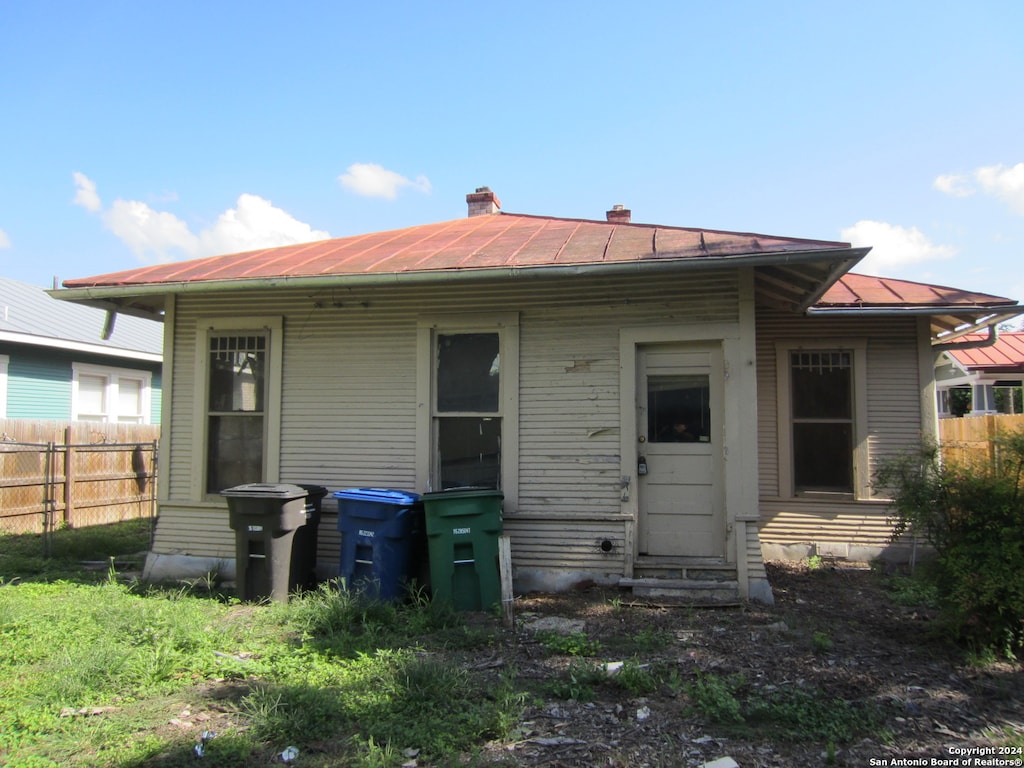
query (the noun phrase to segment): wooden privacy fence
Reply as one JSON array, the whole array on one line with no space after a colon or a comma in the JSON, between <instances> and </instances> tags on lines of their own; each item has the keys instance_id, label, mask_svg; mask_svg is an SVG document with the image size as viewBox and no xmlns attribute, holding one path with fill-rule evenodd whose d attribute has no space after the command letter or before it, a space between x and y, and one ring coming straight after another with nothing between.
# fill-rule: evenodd
<instances>
[{"instance_id":1,"label":"wooden privacy fence","mask_svg":"<svg viewBox=\"0 0 1024 768\"><path fill-rule=\"evenodd\" d=\"M155 516L159 426L147 425L0 419L0 531L19 533L48 533L59 527L80 527Z\"/></svg>"},{"instance_id":2,"label":"wooden privacy fence","mask_svg":"<svg viewBox=\"0 0 1024 768\"><path fill-rule=\"evenodd\" d=\"M980 460L994 462L997 457L997 447L993 440L999 433L1009 433L1024 429L1024 415L996 414L943 419L939 420L939 436L944 456L951 460L967 462Z\"/></svg>"}]
</instances>

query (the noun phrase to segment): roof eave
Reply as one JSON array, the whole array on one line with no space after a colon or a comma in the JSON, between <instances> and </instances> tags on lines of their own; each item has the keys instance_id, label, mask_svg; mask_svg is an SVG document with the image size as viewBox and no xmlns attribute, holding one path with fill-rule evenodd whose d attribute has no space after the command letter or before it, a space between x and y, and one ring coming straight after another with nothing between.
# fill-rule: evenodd
<instances>
[{"instance_id":1,"label":"roof eave","mask_svg":"<svg viewBox=\"0 0 1024 768\"><path fill-rule=\"evenodd\" d=\"M581 263L561 265L509 266L472 269L468 268L398 272L259 277L154 283L71 287L47 291L53 298L145 316L139 306L132 307L116 301L123 298L146 297L156 298L174 294L217 292L222 291L320 287L326 285L409 285L482 280L589 275L604 276L663 273L667 272L807 263L840 259L846 267L833 271L833 281L863 257L863 249L829 248L818 250L674 258L670 256L609 263Z\"/></svg>"}]
</instances>

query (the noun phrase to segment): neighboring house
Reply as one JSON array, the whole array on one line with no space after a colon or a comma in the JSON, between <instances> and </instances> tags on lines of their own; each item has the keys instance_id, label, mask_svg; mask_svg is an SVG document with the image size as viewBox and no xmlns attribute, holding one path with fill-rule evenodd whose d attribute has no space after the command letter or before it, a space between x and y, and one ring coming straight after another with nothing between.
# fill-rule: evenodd
<instances>
[{"instance_id":1,"label":"neighboring house","mask_svg":"<svg viewBox=\"0 0 1024 768\"><path fill-rule=\"evenodd\" d=\"M888 544L887 501L870 483L876 464L936 430L933 354L945 337L1002 321L1022 310L1012 299L846 274L868 250L843 243L630 223L630 212L616 206L603 222L502 213L496 195L483 187L467 197L471 215L465 219L70 280L54 296L119 311L163 316L168 328L165 362L167 397L159 520L147 569L154 576L202 574L234 559L234 540L221 490L248 481L319 483L331 488L384 487L420 492L466 485L500 487L517 589L561 589L584 581L635 586L638 579L730 573L745 598L772 600L761 553L830 552L853 557L880 552Z\"/></svg>"},{"instance_id":2,"label":"neighboring house","mask_svg":"<svg viewBox=\"0 0 1024 768\"><path fill-rule=\"evenodd\" d=\"M936 377L940 417L960 416L965 412L975 415L1002 413L1019 414L1024 412L1024 399L1021 394L1024 381L1024 332L998 332L993 328L991 333L966 335L961 340L963 345L948 349L936 362Z\"/></svg>"},{"instance_id":3,"label":"neighboring house","mask_svg":"<svg viewBox=\"0 0 1024 768\"><path fill-rule=\"evenodd\" d=\"M118 315L116 321L103 310L55 300L43 288L7 278L0 278L0 418L159 424L161 407L161 373L163 324L155 320Z\"/></svg>"}]
</instances>

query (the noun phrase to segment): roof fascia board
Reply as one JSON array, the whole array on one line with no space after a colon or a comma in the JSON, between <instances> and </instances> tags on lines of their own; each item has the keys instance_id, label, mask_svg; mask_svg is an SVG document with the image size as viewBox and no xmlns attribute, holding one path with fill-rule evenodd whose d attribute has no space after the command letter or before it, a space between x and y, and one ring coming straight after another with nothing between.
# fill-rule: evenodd
<instances>
[{"instance_id":1,"label":"roof fascia board","mask_svg":"<svg viewBox=\"0 0 1024 768\"><path fill-rule=\"evenodd\" d=\"M600 276L667 273L673 271L750 267L779 264L797 264L842 259L848 269L864 255L857 249L838 248L810 251L673 258L661 256L655 259L609 263L527 266L510 266L494 268L396 272L369 274L333 274L313 276L283 276L251 278L61 288L47 292L54 298L81 303L115 297L235 290L275 289L289 287L301 288L343 284L372 285L421 284L502 278L596 275Z\"/></svg>"},{"instance_id":2,"label":"roof fascia board","mask_svg":"<svg viewBox=\"0 0 1024 768\"><path fill-rule=\"evenodd\" d=\"M162 355L126 349L58 339L6 331L0 331L0 342L7 342L97 355L157 363L162 362Z\"/></svg>"}]
</instances>

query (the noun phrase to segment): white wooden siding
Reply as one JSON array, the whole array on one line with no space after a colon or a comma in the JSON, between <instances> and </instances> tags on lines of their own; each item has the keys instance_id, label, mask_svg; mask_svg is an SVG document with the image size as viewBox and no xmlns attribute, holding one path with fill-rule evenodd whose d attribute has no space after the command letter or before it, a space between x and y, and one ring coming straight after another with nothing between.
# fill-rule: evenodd
<instances>
[{"instance_id":1,"label":"white wooden siding","mask_svg":"<svg viewBox=\"0 0 1024 768\"><path fill-rule=\"evenodd\" d=\"M323 289L315 292L287 289L236 294L184 294L176 300L168 497L162 506L154 552L219 557L234 546L225 505L188 499L192 450L203 451L192 433L195 383L193 372L197 317L275 316L284 318L280 482L316 482L331 489L377 486L415 491L416 441L416 332L418 321L442 313L519 312L519 508L504 511L513 540L513 563L553 568L590 568L621 572L627 518L621 512L619 368L619 330L624 327L736 323L738 310L738 280L735 272L705 272L675 282L662 277L625 278L527 279L499 284ZM321 552L337 557L336 533L321 538ZM597 544L607 538L616 545L609 556Z\"/></svg>"},{"instance_id":2,"label":"white wooden siding","mask_svg":"<svg viewBox=\"0 0 1024 768\"><path fill-rule=\"evenodd\" d=\"M917 444L921 433L921 386L919 378L917 324L914 318L798 318L760 309L757 316L758 342L758 425L761 540L781 543L850 542L883 546L891 529L886 520L886 505L877 500L827 502L801 498L779 499L779 471L775 342L796 339L812 340L827 348L829 339L865 339L866 345L867 379L867 448L869 477L873 476L882 460Z\"/></svg>"}]
</instances>

